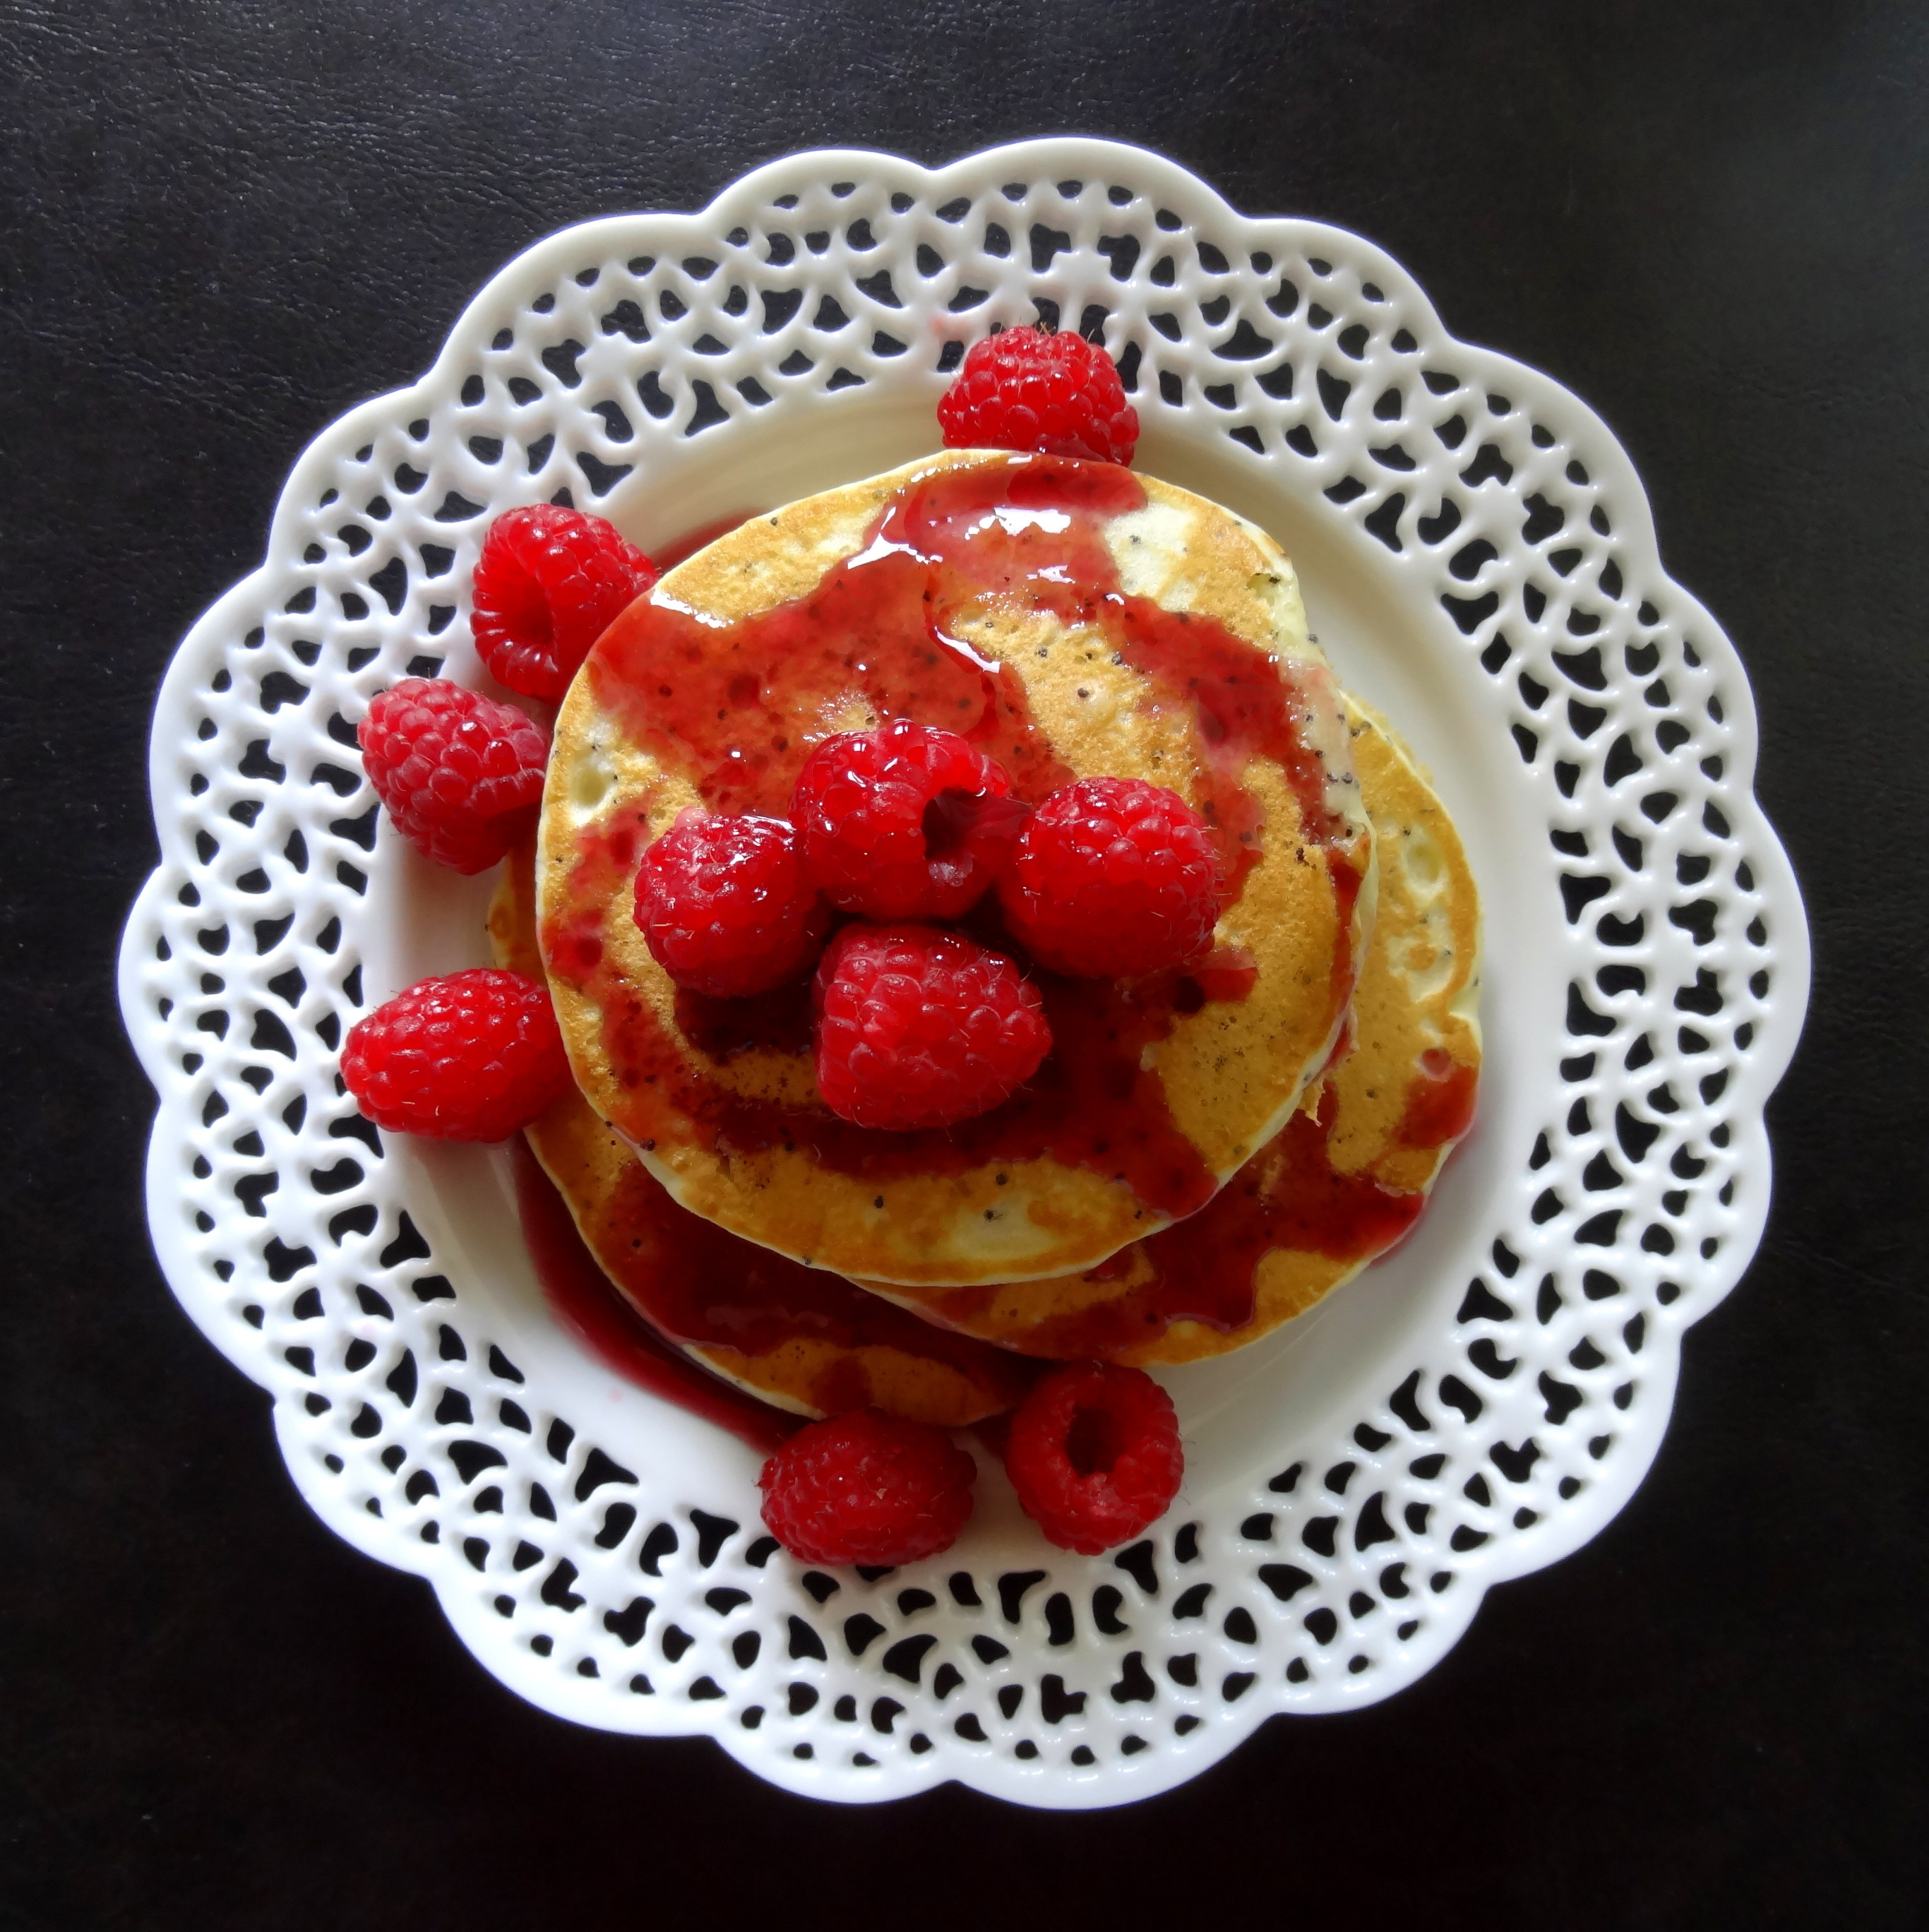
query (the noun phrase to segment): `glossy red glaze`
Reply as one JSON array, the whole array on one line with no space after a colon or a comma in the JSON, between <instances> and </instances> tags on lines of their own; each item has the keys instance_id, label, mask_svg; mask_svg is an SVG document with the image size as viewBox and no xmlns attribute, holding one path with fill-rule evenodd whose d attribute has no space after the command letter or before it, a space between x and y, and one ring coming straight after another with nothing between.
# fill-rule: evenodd
<instances>
[{"instance_id":1,"label":"glossy red glaze","mask_svg":"<svg viewBox=\"0 0 1929 1932\"><path fill-rule=\"evenodd\" d=\"M1424 1193L1384 1188L1364 1173L1341 1174L1331 1166L1328 1148L1335 1102L1329 1090L1316 1116L1296 1112L1278 1138L1238 1174L1199 1213L1124 1252L1091 1273L1095 1279L1124 1279L1139 1257L1151 1263L1154 1275L1122 1296L1040 1326L1025 1339L1028 1349L1057 1359L1106 1358L1154 1340L1175 1321L1193 1320L1228 1334L1250 1324L1256 1313L1257 1270L1265 1253L1276 1248L1317 1253L1345 1263L1367 1260L1390 1249L1409 1230L1426 1203ZM1412 1083L1395 1144L1435 1149L1464 1133L1472 1118L1478 1070L1450 1062L1442 1072L1426 1066ZM958 1320L982 1305L982 1290L956 1292L982 1298L973 1304L946 1296L939 1311Z\"/></svg>"},{"instance_id":2,"label":"glossy red glaze","mask_svg":"<svg viewBox=\"0 0 1929 1932\"><path fill-rule=\"evenodd\" d=\"M766 1454L788 1438L806 1420L764 1403L717 1378L658 1336L626 1302L590 1255L567 1207L520 1135L512 1142L518 1202L524 1238L545 1298L553 1312L608 1366L632 1383L736 1435Z\"/></svg>"},{"instance_id":3,"label":"glossy red glaze","mask_svg":"<svg viewBox=\"0 0 1929 1932\"><path fill-rule=\"evenodd\" d=\"M608 1232L613 1252L628 1255L619 1288L589 1251L557 1191L520 1137L515 1143L518 1198L526 1236L550 1305L613 1367L627 1378L764 1447L782 1439L802 1421L712 1375L674 1344L730 1348L754 1358L802 1336L850 1350L887 1346L968 1373L1006 1404L1018 1401L1038 1372L1034 1365L1001 1349L933 1325L825 1270L808 1268L734 1235L680 1207L639 1162L628 1174ZM841 1356L802 1396L827 1414L869 1406L874 1398L862 1362Z\"/></svg>"},{"instance_id":4,"label":"glossy red glaze","mask_svg":"<svg viewBox=\"0 0 1929 1932\"><path fill-rule=\"evenodd\" d=\"M1216 947L1202 958L1189 963L1179 974L1172 996L1174 1009L1181 1014L1198 1011L1208 1002L1243 1002L1250 995L1257 982L1258 965L1252 955L1242 946Z\"/></svg>"},{"instance_id":5,"label":"glossy red glaze","mask_svg":"<svg viewBox=\"0 0 1929 1932\"><path fill-rule=\"evenodd\" d=\"M716 998L680 988L674 1002L676 1025L689 1043L712 1060L722 1064L748 1052L760 1051L802 1055L812 1051L812 986L808 978L766 993L746 998Z\"/></svg>"},{"instance_id":6,"label":"glossy red glaze","mask_svg":"<svg viewBox=\"0 0 1929 1932\"><path fill-rule=\"evenodd\" d=\"M1454 1062L1438 1048L1423 1057L1420 1076L1411 1084L1398 1139L1403 1147L1429 1148L1437 1147L1465 1133L1472 1119L1478 1082L1478 1068Z\"/></svg>"},{"instance_id":7,"label":"glossy red glaze","mask_svg":"<svg viewBox=\"0 0 1929 1932\"><path fill-rule=\"evenodd\" d=\"M1357 972L1351 946L1352 922L1364 874L1354 865L1351 852L1336 848L1329 851L1329 874L1335 894L1336 926L1341 939L1334 952L1330 982L1336 1002L1346 1010L1341 1028L1342 1034L1351 1029L1350 1002Z\"/></svg>"}]
</instances>

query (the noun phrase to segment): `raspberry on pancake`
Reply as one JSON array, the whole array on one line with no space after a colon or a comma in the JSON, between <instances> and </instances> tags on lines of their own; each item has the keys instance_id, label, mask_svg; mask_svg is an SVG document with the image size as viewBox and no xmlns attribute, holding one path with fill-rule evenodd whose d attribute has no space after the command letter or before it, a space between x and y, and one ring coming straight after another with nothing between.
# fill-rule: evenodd
<instances>
[{"instance_id":1,"label":"raspberry on pancake","mask_svg":"<svg viewBox=\"0 0 1929 1932\"><path fill-rule=\"evenodd\" d=\"M815 1064L818 1092L834 1113L863 1127L902 1130L949 1127L982 1114L1009 1098L1036 1072L1052 1042L1040 998L1010 958L961 934L921 926L875 927L857 923L842 929L824 956L813 989L818 1020Z\"/></svg>"},{"instance_id":2,"label":"raspberry on pancake","mask_svg":"<svg viewBox=\"0 0 1929 1932\"><path fill-rule=\"evenodd\" d=\"M1004 912L1014 933L1039 962L1064 972L1090 977L1135 976L1180 964L1207 950L1222 907L1220 871L1206 820L1169 789L1130 778L1084 778L1052 794L1028 821L1000 890Z\"/></svg>"},{"instance_id":3,"label":"raspberry on pancake","mask_svg":"<svg viewBox=\"0 0 1929 1932\"><path fill-rule=\"evenodd\" d=\"M830 910L805 874L792 826L782 820L754 816L719 817L688 810L646 851L637 879L634 916L653 956L680 987L716 998L734 999L766 992L802 976L815 961L830 926Z\"/></svg>"},{"instance_id":4,"label":"raspberry on pancake","mask_svg":"<svg viewBox=\"0 0 1929 1932\"><path fill-rule=\"evenodd\" d=\"M956 733L896 718L875 731L838 734L820 744L805 763L794 791L790 809L812 878L839 908L877 920L953 920L969 912L1003 869L1026 816L1025 808L1010 799L1010 779L1000 767Z\"/></svg>"},{"instance_id":5,"label":"raspberry on pancake","mask_svg":"<svg viewBox=\"0 0 1929 1932\"><path fill-rule=\"evenodd\" d=\"M964 1426L1010 1409L1038 1374L1037 1366L1019 1355L933 1325L826 1270L808 1268L742 1239L681 1208L573 1087L524 1129L530 1148L590 1258L623 1301L665 1342L722 1382L790 1414L822 1417L866 1408L939 1426ZM489 910L489 929L496 958L506 969L538 976L533 841L528 840L506 862Z\"/></svg>"}]
</instances>

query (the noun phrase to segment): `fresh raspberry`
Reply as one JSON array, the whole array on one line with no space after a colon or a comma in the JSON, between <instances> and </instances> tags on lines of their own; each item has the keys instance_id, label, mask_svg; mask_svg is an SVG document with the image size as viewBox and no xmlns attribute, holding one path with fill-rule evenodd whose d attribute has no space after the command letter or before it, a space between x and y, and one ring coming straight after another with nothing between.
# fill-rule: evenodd
<instances>
[{"instance_id":1,"label":"fresh raspberry","mask_svg":"<svg viewBox=\"0 0 1929 1932\"><path fill-rule=\"evenodd\" d=\"M809 1563L898 1565L938 1553L951 1546L972 1510L976 1466L973 1458L934 1427L862 1409L801 1429L766 1462L759 1480L766 1496L761 1514L766 1527L792 1554Z\"/></svg>"},{"instance_id":2,"label":"fresh raspberry","mask_svg":"<svg viewBox=\"0 0 1929 1932\"><path fill-rule=\"evenodd\" d=\"M348 1034L340 1058L343 1079L366 1117L389 1131L456 1141L497 1142L529 1123L568 1090L572 1078L548 993L540 982L523 974L495 969L472 969L420 981L359 1022Z\"/></svg>"},{"instance_id":3,"label":"fresh raspberry","mask_svg":"<svg viewBox=\"0 0 1929 1932\"><path fill-rule=\"evenodd\" d=\"M819 966L813 994L818 1021L815 1064L819 1093L832 1112L862 1127L898 1130L946 1126L974 1117L999 1104L1033 1075L1052 1041L1040 997L1010 959L961 935L918 926L878 927L854 923L836 934Z\"/></svg>"},{"instance_id":4,"label":"fresh raspberry","mask_svg":"<svg viewBox=\"0 0 1929 1932\"><path fill-rule=\"evenodd\" d=\"M1075 334L1022 326L1005 330L974 344L937 410L946 447L997 448L1130 464L1140 430L1137 413L1126 398L1117 368L1104 348Z\"/></svg>"},{"instance_id":5,"label":"fresh raspberry","mask_svg":"<svg viewBox=\"0 0 1929 1932\"><path fill-rule=\"evenodd\" d=\"M648 557L629 544L605 520L560 506L541 505L511 510L496 520L489 531L473 574L472 631L478 654L499 682L520 694L559 700L601 632L632 600L654 584L658 574Z\"/></svg>"},{"instance_id":6,"label":"fresh raspberry","mask_svg":"<svg viewBox=\"0 0 1929 1932\"><path fill-rule=\"evenodd\" d=\"M815 962L830 926L830 910L804 874L795 831L787 821L773 818L716 816L687 808L645 854L636 883L634 916L652 955L680 986L716 998L734 998L764 992L801 975Z\"/></svg>"},{"instance_id":7,"label":"fresh raspberry","mask_svg":"<svg viewBox=\"0 0 1929 1932\"><path fill-rule=\"evenodd\" d=\"M1138 1537L1169 1507L1184 1477L1184 1458L1173 1404L1166 1393L1142 1370L1111 1364L1082 1364L1058 1370L1035 1384L1012 1417L1006 1448L1006 1466L1022 1505L1054 1545L1090 1556Z\"/></svg>"},{"instance_id":8,"label":"fresh raspberry","mask_svg":"<svg viewBox=\"0 0 1929 1932\"><path fill-rule=\"evenodd\" d=\"M812 875L836 905L880 920L952 920L962 916L982 896L1006 860L1026 812L1024 806L1009 798L1010 782L1002 768L956 734L898 718L873 731L842 734L820 743L806 762L793 793L792 810Z\"/></svg>"},{"instance_id":9,"label":"fresh raspberry","mask_svg":"<svg viewBox=\"0 0 1929 1932\"><path fill-rule=\"evenodd\" d=\"M411 678L377 695L357 732L369 778L399 829L428 857L464 874L474 874L499 862L519 836L534 823L542 790L548 746L543 730L524 712L445 681Z\"/></svg>"},{"instance_id":10,"label":"fresh raspberry","mask_svg":"<svg viewBox=\"0 0 1929 1932\"><path fill-rule=\"evenodd\" d=\"M1222 904L1220 869L1206 822L1174 793L1142 781L1102 777L1078 780L1052 794L1030 817L1000 890L1010 928L1041 963L1062 972L1085 976L1124 976L1150 972L1192 958L1208 947Z\"/></svg>"}]
</instances>

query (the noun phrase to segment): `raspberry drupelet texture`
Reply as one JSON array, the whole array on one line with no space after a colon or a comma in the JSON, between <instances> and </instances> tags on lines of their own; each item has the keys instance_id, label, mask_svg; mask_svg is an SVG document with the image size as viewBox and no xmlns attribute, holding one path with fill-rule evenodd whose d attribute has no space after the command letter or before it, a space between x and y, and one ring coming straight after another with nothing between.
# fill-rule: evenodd
<instances>
[{"instance_id":1,"label":"raspberry drupelet texture","mask_svg":"<svg viewBox=\"0 0 1929 1932\"><path fill-rule=\"evenodd\" d=\"M836 935L820 964L814 986L817 1084L832 1112L860 1126L895 1131L942 1127L974 1118L1003 1102L1035 1072L1052 1042L1040 995L1009 958L961 935L920 926L878 927L855 923Z\"/></svg>"},{"instance_id":2,"label":"raspberry drupelet texture","mask_svg":"<svg viewBox=\"0 0 1929 1932\"><path fill-rule=\"evenodd\" d=\"M946 447L998 448L1130 464L1140 428L1136 410L1127 400L1117 368L1103 347L1074 334L1023 326L1004 330L973 345L937 411Z\"/></svg>"},{"instance_id":3,"label":"raspberry drupelet texture","mask_svg":"<svg viewBox=\"0 0 1929 1932\"><path fill-rule=\"evenodd\" d=\"M1002 768L956 734L898 718L875 730L840 734L819 744L805 764L793 793L792 811L811 875L838 907L879 920L952 920L962 916L986 892L1008 859L1027 809L1009 797L1010 781Z\"/></svg>"},{"instance_id":4,"label":"raspberry drupelet texture","mask_svg":"<svg viewBox=\"0 0 1929 1932\"><path fill-rule=\"evenodd\" d=\"M767 1461L760 1478L764 1524L786 1549L802 1561L821 1564L898 1565L938 1553L951 1546L972 1510L976 1466L972 1458L937 1428L863 1409L804 1427Z\"/></svg>"},{"instance_id":5,"label":"raspberry drupelet texture","mask_svg":"<svg viewBox=\"0 0 1929 1932\"><path fill-rule=\"evenodd\" d=\"M1208 949L1222 907L1222 877L1206 821L1174 792L1139 780L1102 777L1078 780L1050 795L1028 820L999 890L1008 926L1040 964L1080 976L1127 976L1176 965Z\"/></svg>"},{"instance_id":6,"label":"raspberry drupelet texture","mask_svg":"<svg viewBox=\"0 0 1929 1932\"><path fill-rule=\"evenodd\" d=\"M508 511L491 525L474 572L472 629L478 652L491 672L503 686L524 695L560 700L597 638L618 614L656 581L657 573L649 558L628 543L604 520L562 506L538 505Z\"/></svg>"},{"instance_id":7,"label":"raspberry drupelet texture","mask_svg":"<svg viewBox=\"0 0 1929 1932\"><path fill-rule=\"evenodd\" d=\"M1057 1370L1034 1385L1012 1417L1006 1449L1006 1465L1022 1505L1054 1545L1083 1554L1097 1554L1140 1536L1170 1505L1184 1474L1184 1460L1174 1410L1166 1393L1142 1370L1110 1364L1083 1364Z\"/></svg>"},{"instance_id":8,"label":"raspberry drupelet texture","mask_svg":"<svg viewBox=\"0 0 1929 1932\"><path fill-rule=\"evenodd\" d=\"M474 874L500 862L516 838L533 824L542 794L549 744L542 728L521 710L440 680L408 679L376 696L357 733L368 776L399 830L427 856L464 874Z\"/></svg>"},{"instance_id":9,"label":"raspberry drupelet texture","mask_svg":"<svg viewBox=\"0 0 1929 1932\"><path fill-rule=\"evenodd\" d=\"M714 815L687 808L644 854L636 884L634 916L652 955L680 986L715 997L734 999L765 992L802 975L818 958L830 921L830 909L803 873L796 834L788 821L766 817Z\"/></svg>"},{"instance_id":10,"label":"raspberry drupelet texture","mask_svg":"<svg viewBox=\"0 0 1929 1932\"><path fill-rule=\"evenodd\" d=\"M569 1089L572 1077L547 988L526 975L494 969L474 969L418 982L352 1028L340 1054L342 1078L364 1114L382 1129L430 1138L475 1142L500 1141L535 1118Z\"/></svg>"}]
</instances>

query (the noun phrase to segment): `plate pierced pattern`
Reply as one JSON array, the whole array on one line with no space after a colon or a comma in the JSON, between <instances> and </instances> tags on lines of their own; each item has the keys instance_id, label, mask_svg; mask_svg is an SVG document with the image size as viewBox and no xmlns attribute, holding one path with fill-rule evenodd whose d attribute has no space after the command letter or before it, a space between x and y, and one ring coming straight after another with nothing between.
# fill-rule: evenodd
<instances>
[{"instance_id":1,"label":"plate pierced pattern","mask_svg":"<svg viewBox=\"0 0 1929 1932\"><path fill-rule=\"evenodd\" d=\"M161 860L129 921L122 964L125 1021L160 1097L148 1172L153 1236L172 1287L207 1334L272 1395L283 1453L313 1506L358 1546L429 1580L466 1642L519 1693L581 1721L644 1732L708 1732L764 1778L838 1799L894 1796L948 1778L1038 1804L1111 1804L1178 1783L1221 1756L1268 1714L1359 1705L1408 1684L1458 1637L1488 1586L1564 1554L1613 1514L1652 1460L1670 1403L1682 1331L1732 1286L1760 1237L1768 1187L1762 1105L1790 1055L1807 992L1806 932L1789 866L1752 800L1753 706L1732 646L1662 571L1640 483L1600 422L1545 377L1451 339L1398 266L1354 236L1301 221L1246 220L1170 163L1134 149L1074 140L1000 149L934 172L878 154L805 154L748 176L700 214L620 217L554 236L511 265L470 306L427 377L352 412L304 454L278 505L266 563L197 623L174 659L157 710L152 778ZM500 1156L388 1145L341 1096L334 1062L344 1028L410 976L480 959L479 902L427 876L379 820L353 734L373 694L406 674L480 676L466 634L469 574L490 518L516 503L566 500L610 514L646 545L744 501L745 476L770 500L884 468L932 443L931 408L965 345L992 323L1042 320L1104 337L1146 423L1148 452L1230 502L1287 502L1417 610L1425 652L1478 724L1465 780L1528 840L1502 890L1528 906L1493 1001L1481 1133L1498 1151L1424 1334L1391 1343L1339 1423L1267 1412L1244 1472L1186 1495L1150 1539L1107 1558L1053 1552L994 1498L950 1557L893 1574L811 1572L762 1535L748 1455L634 1399L614 1422L605 1378L551 1334L476 1253L446 1205ZM458 908L414 952L394 936L422 901Z\"/></svg>"}]
</instances>

